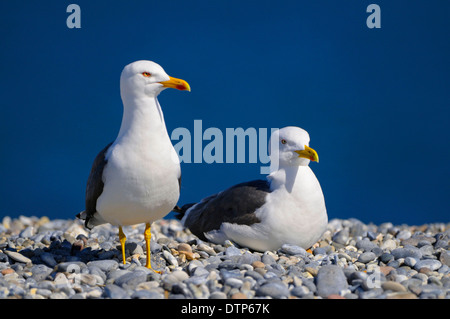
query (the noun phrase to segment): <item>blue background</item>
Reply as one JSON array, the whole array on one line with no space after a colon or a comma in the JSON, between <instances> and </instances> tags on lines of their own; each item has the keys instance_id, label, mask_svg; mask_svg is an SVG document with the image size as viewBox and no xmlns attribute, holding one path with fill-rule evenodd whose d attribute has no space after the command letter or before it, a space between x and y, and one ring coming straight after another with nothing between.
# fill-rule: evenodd
<instances>
[{"instance_id":1,"label":"blue background","mask_svg":"<svg viewBox=\"0 0 450 319\"><path fill-rule=\"evenodd\" d=\"M0 90L1 94L0 139L0 216L48 216L52 218L71 218L83 209L85 186L92 162L97 153L117 136L122 116L122 106L119 93L119 75L125 64L142 59L152 60L163 66L168 74L189 81L192 93L166 90L159 97L170 134L176 127L184 127L193 132L194 119L202 120L203 128L216 127L222 130L239 127L272 128L294 125L306 129L311 135L311 145L320 154L320 163L310 164L323 188L330 218L357 218L366 223L418 224L449 221L449 183L450 173L449 122L450 26L448 19L450 2L433 0L413 1L324 1L19 1L2 0L0 4ZM261 164L182 164L183 182L179 204L192 202L239 182L264 177L259 174ZM366 7L374 2L381 6L381 29L368 29ZM66 8L71 2L81 6L81 29L68 29Z\"/></svg>"}]
</instances>

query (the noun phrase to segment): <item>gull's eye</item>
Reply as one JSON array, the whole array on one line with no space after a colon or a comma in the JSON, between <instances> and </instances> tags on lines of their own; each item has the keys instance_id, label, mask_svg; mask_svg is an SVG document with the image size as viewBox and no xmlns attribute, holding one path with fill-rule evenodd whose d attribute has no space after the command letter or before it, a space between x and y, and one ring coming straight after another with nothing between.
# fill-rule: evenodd
<instances>
[{"instance_id":1,"label":"gull's eye","mask_svg":"<svg viewBox=\"0 0 450 319\"><path fill-rule=\"evenodd\" d=\"M144 72L141 74L145 77L149 77L152 75L148 72Z\"/></svg>"},{"instance_id":2,"label":"gull's eye","mask_svg":"<svg viewBox=\"0 0 450 319\"><path fill-rule=\"evenodd\" d=\"M282 139L281 142L282 144L286 144L288 142L284 139Z\"/></svg>"}]
</instances>

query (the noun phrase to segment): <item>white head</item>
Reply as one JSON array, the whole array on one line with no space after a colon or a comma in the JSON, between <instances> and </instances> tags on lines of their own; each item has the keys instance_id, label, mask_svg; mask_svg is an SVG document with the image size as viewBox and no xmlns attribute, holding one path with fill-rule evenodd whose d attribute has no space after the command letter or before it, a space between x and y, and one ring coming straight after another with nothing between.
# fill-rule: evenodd
<instances>
[{"instance_id":1,"label":"white head","mask_svg":"<svg viewBox=\"0 0 450 319\"><path fill-rule=\"evenodd\" d=\"M120 83L121 94L122 98L128 98L155 97L163 90L166 88L175 88L181 90L190 90L189 84L183 80L171 77L167 74L161 66L152 61L140 60L127 65L123 70L121 74Z\"/></svg>"},{"instance_id":2,"label":"white head","mask_svg":"<svg viewBox=\"0 0 450 319\"><path fill-rule=\"evenodd\" d=\"M316 151L309 147L310 138L308 132L298 127L289 126L278 130L272 133L269 143L269 150L270 154L272 171L282 167L295 166L306 166L312 161L318 161L319 159Z\"/></svg>"}]
</instances>

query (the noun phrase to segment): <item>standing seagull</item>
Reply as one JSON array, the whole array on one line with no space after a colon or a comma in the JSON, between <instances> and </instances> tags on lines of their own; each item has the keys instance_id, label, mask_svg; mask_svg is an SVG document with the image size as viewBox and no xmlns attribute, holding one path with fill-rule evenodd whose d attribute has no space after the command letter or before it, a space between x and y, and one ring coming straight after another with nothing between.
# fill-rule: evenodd
<instances>
[{"instance_id":1,"label":"standing seagull","mask_svg":"<svg viewBox=\"0 0 450 319\"><path fill-rule=\"evenodd\" d=\"M275 250L280 248L284 244L290 244L297 245L306 249L313 245L325 231L328 221L323 193L318 180L309 166L310 161L318 161L318 156L316 151L309 147L309 134L303 129L296 127L286 127L272 133L269 144L270 146L271 172L265 180L257 180L239 184L216 194L205 198L196 204L186 204L181 209L177 207L173 210L180 213L181 222L202 240L208 240L219 244L228 239L242 246L260 251Z\"/></svg>"},{"instance_id":2,"label":"standing seagull","mask_svg":"<svg viewBox=\"0 0 450 319\"><path fill-rule=\"evenodd\" d=\"M171 211L178 201L180 190L181 170L177 154L171 143L165 124L163 114L157 96L166 88L173 88L190 91L188 83L183 80L169 77L160 65L150 61L137 61L128 65L123 69L120 79L120 90L124 109L122 121L119 133L115 141L106 146L97 156L94 161L87 184L86 193L86 209L76 216L85 220L85 225L88 229L107 222L119 226L119 238L121 243L123 263L125 264L125 244L126 238L121 226L146 223L144 235L146 240L147 258L146 267L151 269L150 249L151 229L151 223L156 220L162 218Z\"/></svg>"}]
</instances>

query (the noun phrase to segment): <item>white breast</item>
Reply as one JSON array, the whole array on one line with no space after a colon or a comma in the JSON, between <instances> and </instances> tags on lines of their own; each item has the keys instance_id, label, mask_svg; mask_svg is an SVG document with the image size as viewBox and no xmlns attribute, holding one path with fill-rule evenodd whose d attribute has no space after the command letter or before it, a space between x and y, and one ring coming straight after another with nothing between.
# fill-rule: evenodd
<instances>
[{"instance_id":1,"label":"white breast","mask_svg":"<svg viewBox=\"0 0 450 319\"><path fill-rule=\"evenodd\" d=\"M266 204L259 208L255 213L261 222L250 226L225 223L221 226L221 231L229 238L241 245L261 251L271 250L275 250L279 248L284 244L290 244L297 245L306 249L318 241L326 228L328 220L326 210L324 198L319 182L309 167L301 167L295 179L292 189L286 189L286 180L278 181L272 181L275 185L274 191L266 196ZM280 176L272 176L272 178L280 178ZM276 184L280 181L280 185Z\"/></svg>"}]
</instances>

